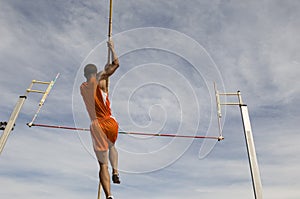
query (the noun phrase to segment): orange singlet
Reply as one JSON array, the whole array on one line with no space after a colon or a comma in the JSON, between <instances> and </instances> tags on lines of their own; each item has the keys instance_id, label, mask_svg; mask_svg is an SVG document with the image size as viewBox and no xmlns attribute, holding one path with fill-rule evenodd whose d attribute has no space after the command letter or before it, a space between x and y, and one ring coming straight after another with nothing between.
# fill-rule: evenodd
<instances>
[{"instance_id":1,"label":"orange singlet","mask_svg":"<svg viewBox=\"0 0 300 199\"><path fill-rule=\"evenodd\" d=\"M118 124L111 114L110 102L107 94L102 91L99 86L95 78L92 78L89 82L85 82L80 86L81 94L85 103L88 113L90 117L91 121L90 129L93 142L94 150L97 151L104 151L108 150L108 140L113 143L115 143L117 139L118 133Z\"/></svg>"}]
</instances>

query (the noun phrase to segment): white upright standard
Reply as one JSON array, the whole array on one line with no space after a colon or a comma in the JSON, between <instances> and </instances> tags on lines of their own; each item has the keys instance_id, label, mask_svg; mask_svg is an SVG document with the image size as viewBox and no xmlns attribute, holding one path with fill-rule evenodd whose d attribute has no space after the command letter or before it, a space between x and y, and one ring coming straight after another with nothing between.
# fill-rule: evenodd
<instances>
[{"instance_id":1,"label":"white upright standard","mask_svg":"<svg viewBox=\"0 0 300 199\"><path fill-rule=\"evenodd\" d=\"M248 110L247 104L243 104L240 91L236 93L220 93L217 89L215 83L214 88L215 86L215 90L217 105L218 118L220 133L221 136L222 134L221 121L222 114L221 116L221 108L222 106L231 105L239 106L241 114L244 130L245 139L249 163L251 175L252 183L254 194L255 199L261 199L263 198L262 193L262 185L260 175L259 168L257 160L256 153L253 136L251 126ZM220 96L237 96L238 98L238 102L229 102L221 103L220 98Z\"/></svg>"},{"instance_id":2,"label":"white upright standard","mask_svg":"<svg viewBox=\"0 0 300 199\"><path fill-rule=\"evenodd\" d=\"M262 199L262 186L261 182L259 169L256 154L253 136L250 121L247 105L241 104L240 107L241 114L243 122L244 131L247 149L249 162L252 179L253 187L255 198L256 199Z\"/></svg>"},{"instance_id":3,"label":"white upright standard","mask_svg":"<svg viewBox=\"0 0 300 199\"><path fill-rule=\"evenodd\" d=\"M19 97L19 99L10 117L9 121L8 121L3 133L2 134L0 138L0 154L1 154L3 150L7 140L13 128L17 118L25 101L27 97L27 94L31 92L40 93L44 94L39 104L39 108L32 121L30 124L34 123L33 122L36 118L38 113L43 105L55 82L59 76L59 74L57 74L57 75L53 81L48 82L33 80L32 81L29 87L24 95ZM47 89L45 91L37 90L33 90L32 88L34 84L43 84L48 85Z\"/></svg>"}]
</instances>

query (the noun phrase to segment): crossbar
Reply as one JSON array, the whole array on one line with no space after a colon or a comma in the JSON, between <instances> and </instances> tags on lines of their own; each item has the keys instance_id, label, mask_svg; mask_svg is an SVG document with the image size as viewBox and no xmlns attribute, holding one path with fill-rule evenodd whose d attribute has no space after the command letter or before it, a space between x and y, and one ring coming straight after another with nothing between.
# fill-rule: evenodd
<instances>
[{"instance_id":1,"label":"crossbar","mask_svg":"<svg viewBox=\"0 0 300 199\"><path fill-rule=\"evenodd\" d=\"M148 136L168 137L170 137L187 138L202 139L214 139L219 141L224 140L224 137L220 136L202 136L186 135L168 134L152 133L134 132L130 132L120 131L119 134L133 135ZM37 124L33 123L33 124L28 123L27 125L30 127L34 126L38 127L51 128L63 129L67 130L82 131L90 131L90 129L86 128L81 128L64 126L54 125L41 124Z\"/></svg>"}]
</instances>

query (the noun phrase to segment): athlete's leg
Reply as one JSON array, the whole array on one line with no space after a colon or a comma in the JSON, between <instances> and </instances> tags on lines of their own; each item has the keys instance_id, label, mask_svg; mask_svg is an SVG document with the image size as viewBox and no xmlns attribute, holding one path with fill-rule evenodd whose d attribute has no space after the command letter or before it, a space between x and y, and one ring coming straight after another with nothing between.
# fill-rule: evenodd
<instances>
[{"instance_id":1,"label":"athlete's leg","mask_svg":"<svg viewBox=\"0 0 300 199\"><path fill-rule=\"evenodd\" d=\"M111 196L110 179L109 173L108 170L108 156L107 151L98 151L96 153L100 167L99 175L99 179L105 193L106 197Z\"/></svg>"},{"instance_id":2,"label":"athlete's leg","mask_svg":"<svg viewBox=\"0 0 300 199\"><path fill-rule=\"evenodd\" d=\"M109 141L108 144L109 142L109 158L112 168L112 179L113 183L120 184L120 182L118 170L118 152L114 144Z\"/></svg>"},{"instance_id":3,"label":"athlete's leg","mask_svg":"<svg viewBox=\"0 0 300 199\"><path fill-rule=\"evenodd\" d=\"M111 165L113 169L113 173L118 173L118 152L115 146L112 142L108 141L109 145L109 158Z\"/></svg>"}]
</instances>

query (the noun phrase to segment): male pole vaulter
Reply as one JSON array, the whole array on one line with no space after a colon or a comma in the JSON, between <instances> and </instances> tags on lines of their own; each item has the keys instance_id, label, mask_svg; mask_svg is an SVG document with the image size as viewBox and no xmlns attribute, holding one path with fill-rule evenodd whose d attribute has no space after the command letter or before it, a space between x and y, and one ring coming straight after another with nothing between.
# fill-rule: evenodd
<instances>
[{"instance_id":1,"label":"male pole vaulter","mask_svg":"<svg viewBox=\"0 0 300 199\"><path fill-rule=\"evenodd\" d=\"M118 169L118 153L115 147L115 143L118 135L118 123L111 113L110 102L108 96L108 84L109 78L116 70L119 66L119 61L115 51L113 42L109 41L107 44L112 56L112 63L105 64L104 70L97 73L97 67L93 64L86 65L84 69L84 74L86 81L81 84L80 89L85 105L91 121L90 130L93 143L93 147L100 166L99 176L101 185L102 185L107 199L113 199L110 187L110 179L108 169L108 158L112 167L112 181L115 183L120 184Z\"/></svg>"}]
</instances>

